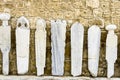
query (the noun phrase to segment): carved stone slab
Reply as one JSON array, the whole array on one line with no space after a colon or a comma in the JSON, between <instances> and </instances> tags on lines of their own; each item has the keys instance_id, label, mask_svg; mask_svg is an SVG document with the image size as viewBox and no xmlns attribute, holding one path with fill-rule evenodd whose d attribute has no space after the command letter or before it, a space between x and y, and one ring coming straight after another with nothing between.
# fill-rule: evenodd
<instances>
[{"instance_id":1,"label":"carved stone slab","mask_svg":"<svg viewBox=\"0 0 120 80\"><path fill-rule=\"evenodd\" d=\"M90 27L88 31L88 68L91 74L91 75L96 77L97 75L99 62L99 58L100 44L101 35L101 31L99 27L95 25L94 25Z\"/></svg>"},{"instance_id":2,"label":"carved stone slab","mask_svg":"<svg viewBox=\"0 0 120 80\"><path fill-rule=\"evenodd\" d=\"M51 53L52 51L52 75L63 75L64 73L64 60L65 48L65 44L66 34L65 36L66 32L66 25L67 25L65 20L61 21L63 20L56 20L58 21L51 20L51 37L52 43L51 44L52 48Z\"/></svg>"},{"instance_id":3,"label":"carved stone slab","mask_svg":"<svg viewBox=\"0 0 120 80\"><path fill-rule=\"evenodd\" d=\"M10 18L10 14L6 13L2 13L1 15L0 13L0 18L2 21L2 26L0 26L0 47L3 57L3 68L2 66L3 70L2 68L3 72L4 75L8 75L9 73L9 54L11 46L11 29L9 25L8 27L8 21Z\"/></svg>"},{"instance_id":4,"label":"carved stone slab","mask_svg":"<svg viewBox=\"0 0 120 80\"><path fill-rule=\"evenodd\" d=\"M82 62L83 48L83 43L84 31L84 27L79 23L77 22L73 24L71 28L71 73L73 76L77 76L81 75L82 71Z\"/></svg>"},{"instance_id":5,"label":"carved stone slab","mask_svg":"<svg viewBox=\"0 0 120 80\"><path fill-rule=\"evenodd\" d=\"M117 28L116 25L111 24L111 25L106 26L106 30L108 30L108 32L106 42L106 53L107 67L108 65L107 70L107 77L109 78L114 75L114 64L117 59L117 46L118 38L116 34L114 32L115 29Z\"/></svg>"},{"instance_id":6,"label":"carved stone slab","mask_svg":"<svg viewBox=\"0 0 120 80\"><path fill-rule=\"evenodd\" d=\"M41 19L38 19L36 23L36 27L35 36L35 43L36 57L36 62L37 74L38 76L44 74L44 71L46 59L46 32L45 27L46 29L46 24L45 20Z\"/></svg>"},{"instance_id":7,"label":"carved stone slab","mask_svg":"<svg viewBox=\"0 0 120 80\"><path fill-rule=\"evenodd\" d=\"M30 36L29 21L23 16L21 17L17 20L16 36L16 46L17 60L17 68L18 74L24 74L28 72L29 60L29 46L30 38L29 40Z\"/></svg>"}]
</instances>

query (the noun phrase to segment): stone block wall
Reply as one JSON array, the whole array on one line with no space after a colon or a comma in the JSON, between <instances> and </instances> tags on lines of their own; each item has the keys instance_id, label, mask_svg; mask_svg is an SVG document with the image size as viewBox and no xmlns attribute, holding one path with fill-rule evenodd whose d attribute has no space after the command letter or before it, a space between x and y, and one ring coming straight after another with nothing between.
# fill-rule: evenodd
<instances>
[{"instance_id":1,"label":"stone block wall","mask_svg":"<svg viewBox=\"0 0 120 80\"><path fill-rule=\"evenodd\" d=\"M120 38L120 1L118 0L98 0L99 4L98 2L99 5L95 5L98 7L94 7L94 3L92 6L89 6L89 1L95 1L93 0L0 0L0 12L3 12L4 10L10 13L11 14L11 18L9 22L12 28L11 35L12 39L11 44L12 42L11 48L12 46L10 53L10 75L17 75L16 58L16 46L15 42L16 42L15 38L15 34L16 22L19 17L23 15L27 17L30 22L31 33L30 38L30 57L29 72L25 75L36 75L35 58L35 22L37 19L38 18L42 18L46 20L47 22L47 29L46 27L47 33L47 44L46 51L47 49L46 56L46 62L45 75L51 75L51 40L50 25L49 21L52 19L64 19L68 21L66 36L65 58L64 76L71 76L71 70L70 72L71 66L71 62L70 35L70 28L73 22L78 21L82 24L83 24L85 30L84 35L84 43L83 64L82 68L83 68L82 72L82 76L87 76L85 77L91 76L88 70L88 64L87 66L88 60L87 56L88 57L87 38L87 34L88 28L92 25L96 24L98 25L102 25L101 19L102 19L104 23L104 27L110 23L118 25L117 26L117 30L115 31L118 36L118 40ZM100 54L99 67L98 76L101 77L105 77L107 74L107 64L105 58L105 49L107 30L106 32L105 28L101 28L102 32L101 39L101 47ZM120 77L120 40L117 41L119 41L118 44L118 58L115 64L115 73L114 77ZM2 54L0 54L0 74L2 74Z\"/></svg>"}]
</instances>

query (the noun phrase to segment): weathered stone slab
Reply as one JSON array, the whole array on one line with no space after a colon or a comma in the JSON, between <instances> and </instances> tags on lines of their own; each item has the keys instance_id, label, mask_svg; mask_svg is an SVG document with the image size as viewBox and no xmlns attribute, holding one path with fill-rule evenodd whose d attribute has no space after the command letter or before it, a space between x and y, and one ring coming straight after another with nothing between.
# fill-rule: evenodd
<instances>
[{"instance_id":1,"label":"weathered stone slab","mask_svg":"<svg viewBox=\"0 0 120 80\"><path fill-rule=\"evenodd\" d=\"M46 61L46 32L45 27L46 29L46 24L45 20L41 19L38 19L36 23L35 39L35 43L36 57L36 61L37 75L40 76L38 75L43 75L44 74L44 70Z\"/></svg>"},{"instance_id":2,"label":"weathered stone slab","mask_svg":"<svg viewBox=\"0 0 120 80\"><path fill-rule=\"evenodd\" d=\"M10 14L6 13L2 13L1 15L0 13L0 18L2 21L2 26L0 26L0 47L3 57L3 65L2 70L3 68L3 73L4 75L8 75L9 73L9 54L11 46L11 28L8 24L8 20L10 19Z\"/></svg>"},{"instance_id":3,"label":"weathered stone slab","mask_svg":"<svg viewBox=\"0 0 120 80\"><path fill-rule=\"evenodd\" d=\"M88 31L88 68L91 74L91 75L96 77L97 75L99 62L99 58L100 44L101 35L101 31L99 27L95 25L94 25L90 27Z\"/></svg>"},{"instance_id":4,"label":"weathered stone slab","mask_svg":"<svg viewBox=\"0 0 120 80\"><path fill-rule=\"evenodd\" d=\"M64 73L64 61L65 47L65 42L66 34L65 36L66 32L66 25L67 25L65 20L61 21L63 20L57 20L56 23L53 19L51 22L51 40L52 40L51 44L52 50L51 49L52 55L52 75L63 75Z\"/></svg>"},{"instance_id":5,"label":"weathered stone slab","mask_svg":"<svg viewBox=\"0 0 120 80\"><path fill-rule=\"evenodd\" d=\"M106 53L107 67L108 65L107 70L107 77L109 78L113 76L114 74L114 63L116 62L117 58L117 46L118 38L116 34L114 32L115 29L117 28L116 25L111 24L111 25L106 26L106 30L108 30L108 32L106 42Z\"/></svg>"},{"instance_id":6,"label":"weathered stone slab","mask_svg":"<svg viewBox=\"0 0 120 80\"><path fill-rule=\"evenodd\" d=\"M82 71L82 63L83 49L83 43L84 31L84 27L82 26L83 25L77 22L73 24L71 28L71 73L73 76L77 76L81 75Z\"/></svg>"},{"instance_id":7,"label":"weathered stone slab","mask_svg":"<svg viewBox=\"0 0 120 80\"><path fill-rule=\"evenodd\" d=\"M17 61L17 68L18 74L24 74L28 72L29 60L29 46L30 38L29 40L30 36L29 21L23 16L21 17L17 20L16 36L16 47Z\"/></svg>"}]
</instances>

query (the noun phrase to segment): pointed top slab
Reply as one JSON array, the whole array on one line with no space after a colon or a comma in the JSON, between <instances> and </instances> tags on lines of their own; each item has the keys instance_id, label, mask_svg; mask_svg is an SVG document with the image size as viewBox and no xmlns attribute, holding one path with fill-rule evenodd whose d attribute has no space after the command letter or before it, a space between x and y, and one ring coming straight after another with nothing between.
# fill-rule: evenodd
<instances>
[{"instance_id":1,"label":"pointed top slab","mask_svg":"<svg viewBox=\"0 0 120 80\"><path fill-rule=\"evenodd\" d=\"M17 27L21 27L23 26L29 28L29 22L27 18L23 16L21 16L17 21ZM19 26L19 25L20 25L21 26Z\"/></svg>"}]
</instances>

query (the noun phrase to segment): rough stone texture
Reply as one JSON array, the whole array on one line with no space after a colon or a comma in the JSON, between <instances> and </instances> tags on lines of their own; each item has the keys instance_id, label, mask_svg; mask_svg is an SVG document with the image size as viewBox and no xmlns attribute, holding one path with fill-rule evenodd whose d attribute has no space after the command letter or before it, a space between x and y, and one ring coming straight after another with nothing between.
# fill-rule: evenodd
<instances>
[{"instance_id":1,"label":"rough stone texture","mask_svg":"<svg viewBox=\"0 0 120 80\"><path fill-rule=\"evenodd\" d=\"M69 20L69 23L72 19L72 22L78 21L83 24L85 30L84 39L84 50L83 57L82 76L91 76L88 70L88 63L87 59L88 55L87 42L87 35L88 27L94 24L99 24L100 26L101 22L98 20L95 19L93 15L93 9L88 7L86 7L86 0L0 0L0 12L2 12L5 10L4 9L9 12L10 11L5 8L9 8L10 10L11 16L12 16L9 22L9 23L12 27L12 32L11 30L12 37L11 43L12 41L12 48L10 52L10 75L15 75L17 74L16 65L16 53L15 48L16 50L15 41L15 30L17 18L23 15L27 17L29 19L30 23L31 30L30 41L30 57L29 72L26 74L32 75L36 75L35 58L35 22L38 17L45 18L43 19L47 20L47 28L46 26L47 34L47 44L46 51L47 56L46 60L47 60L45 71L45 75L51 75L51 43L50 45L51 40L50 26L49 20L57 18ZM120 1L118 0L99 0L100 5L99 6L97 9L98 12L95 14L104 20L105 26L109 24L110 23L116 24L117 25L117 29L115 32L118 36L118 58L115 64L115 72L114 77L120 77L120 48L119 50L120 46L120 26ZM99 65L98 76L106 77L107 75L107 67L105 57L105 48L106 36L107 34L105 29L103 27L101 37L101 45ZM70 71L71 67L70 65L71 61L70 56L71 56L70 51L70 30L71 24L70 22L67 26L66 39L65 66L65 71L64 76L71 76L71 72ZM0 54L0 74L2 74L2 54Z\"/></svg>"}]
</instances>

